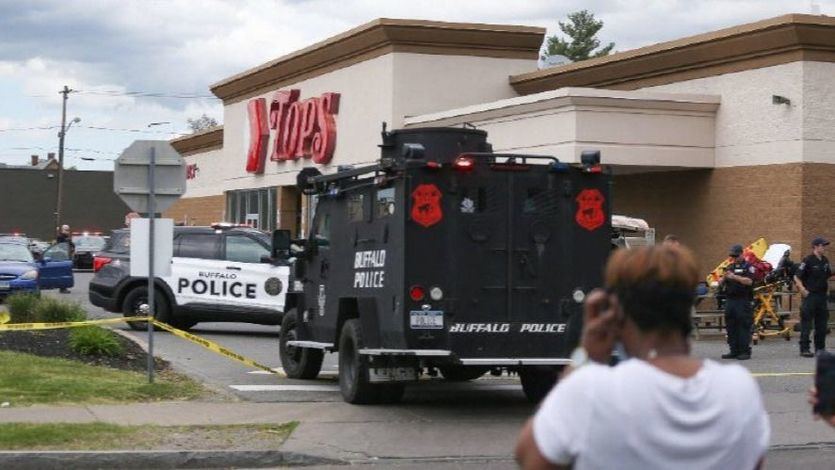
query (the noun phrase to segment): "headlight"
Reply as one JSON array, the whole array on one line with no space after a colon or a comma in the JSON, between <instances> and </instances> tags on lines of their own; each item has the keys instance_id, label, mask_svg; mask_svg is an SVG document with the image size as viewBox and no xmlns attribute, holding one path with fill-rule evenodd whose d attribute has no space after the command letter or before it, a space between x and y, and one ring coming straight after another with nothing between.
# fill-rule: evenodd
<instances>
[{"instance_id":1,"label":"headlight","mask_svg":"<svg viewBox=\"0 0 835 470\"><path fill-rule=\"evenodd\" d=\"M443 299L443 292L441 288L439 287L432 287L430 290L430 298L435 301L439 301Z\"/></svg>"},{"instance_id":2,"label":"headlight","mask_svg":"<svg viewBox=\"0 0 835 470\"><path fill-rule=\"evenodd\" d=\"M25 280L37 280L38 278L38 271L36 270L30 270L19 276L20 279Z\"/></svg>"},{"instance_id":3,"label":"headlight","mask_svg":"<svg viewBox=\"0 0 835 470\"><path fill-rule=\"evenodd\" d=\"M572 296L573 300L577 303L581 303L585 300L585 294L581 289L577 289L573 292Z\"/></svg>"}]
</instances>

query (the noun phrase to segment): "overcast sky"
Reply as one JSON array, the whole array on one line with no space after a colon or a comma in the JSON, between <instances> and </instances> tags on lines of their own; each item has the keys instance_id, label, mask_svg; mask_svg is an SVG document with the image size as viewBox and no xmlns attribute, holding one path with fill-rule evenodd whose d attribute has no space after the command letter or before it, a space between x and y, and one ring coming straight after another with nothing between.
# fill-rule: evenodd
<instances>
[{"instance_id":1,"label":"overcast sky","mask_svg":"<svg viewBox=\"0 0 835 470\"><path fill-rule=\"evenodd\" d=\"M830 16L835 15L835 0L582 0L134 0L0 0L0 163L25 164L31 155L57 151L61 108L59 91L65 84L80 92L69 95L68 118L82 118L67 134L67 165L87 169L112 169L111 160L136 138L167 138L187 131L186 119L206 113L221 122L222 106L207 89L211 83L379 17L518 24L547 27L550 35L558 31L557 24L567 13L586 8L606 23L600 35L603 44L613 40L619 51L789 13L809 13L815 9ZM131 91L183 96L183 98L134 97ZM150 122L170 121L172 123L148 128ZM100 159L94 162L82 161L80 157Z\"/></svg>"}]
</instances>

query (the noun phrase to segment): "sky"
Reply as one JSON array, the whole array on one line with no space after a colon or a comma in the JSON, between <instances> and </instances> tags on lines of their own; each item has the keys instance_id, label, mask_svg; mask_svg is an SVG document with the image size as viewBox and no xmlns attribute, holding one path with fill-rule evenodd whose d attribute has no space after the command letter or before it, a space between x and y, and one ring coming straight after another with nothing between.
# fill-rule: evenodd
<instances>
[{"instance_id":1,"label":"sky","mask_svg":"<svg viewBox=\"0 0 835 470\"><path fill-rule=\"evenodd\" d=\"M549 35L559 33L558 22L574 11L587 9L605 24L599 35L601 43L616 42L616 52L788 13L820 13L835 17L835 0L273 0L0 0L0 163L26 165L31 154L57 153L61 118L61 90L65 85L76 91L68 95L67 122L78 116L66 134L65 152L66 166L81 169L112 169L112 162L134 139L168 139L189 133L187 119L206 114L222 122L222 102L211 95L210 84L379 17L529 25L547 27Z\"/></svg>"}]
</instances>

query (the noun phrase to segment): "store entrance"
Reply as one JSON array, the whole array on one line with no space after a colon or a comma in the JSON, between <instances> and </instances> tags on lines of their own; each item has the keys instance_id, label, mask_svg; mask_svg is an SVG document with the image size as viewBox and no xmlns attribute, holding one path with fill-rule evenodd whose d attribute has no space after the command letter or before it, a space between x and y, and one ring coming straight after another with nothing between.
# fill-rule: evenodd
<instances>
[{"instance_id":1,"label":"store entrance","mask_svg":"<svg viewBox=\"0 0 835 470\"><path fill-rule=\"evenodd\" d=\"M248 225L259 230L270 231L276 229L276 188L258 188L260 189L231 191L227 192L227 211L229 222Z\"/></svg>"}]
</instances>

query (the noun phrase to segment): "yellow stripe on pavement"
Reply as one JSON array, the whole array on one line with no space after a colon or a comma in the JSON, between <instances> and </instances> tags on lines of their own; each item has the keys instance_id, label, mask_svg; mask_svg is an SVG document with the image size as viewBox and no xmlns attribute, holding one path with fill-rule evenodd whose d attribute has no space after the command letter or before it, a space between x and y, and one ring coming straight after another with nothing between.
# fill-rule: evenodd
<instances>
[{"instance_id":1,"label":"yellow stripe on pavement","mask_svg":"<svg viewBox=\"0 0 835 470\"><path fill-rule=\"evenodd\" d=\"M752 373L751 375L755 377L776 377L797 376L810 376L814 375L814 372L786 372L784 373Z\"/></svg>"}]
</instances>

